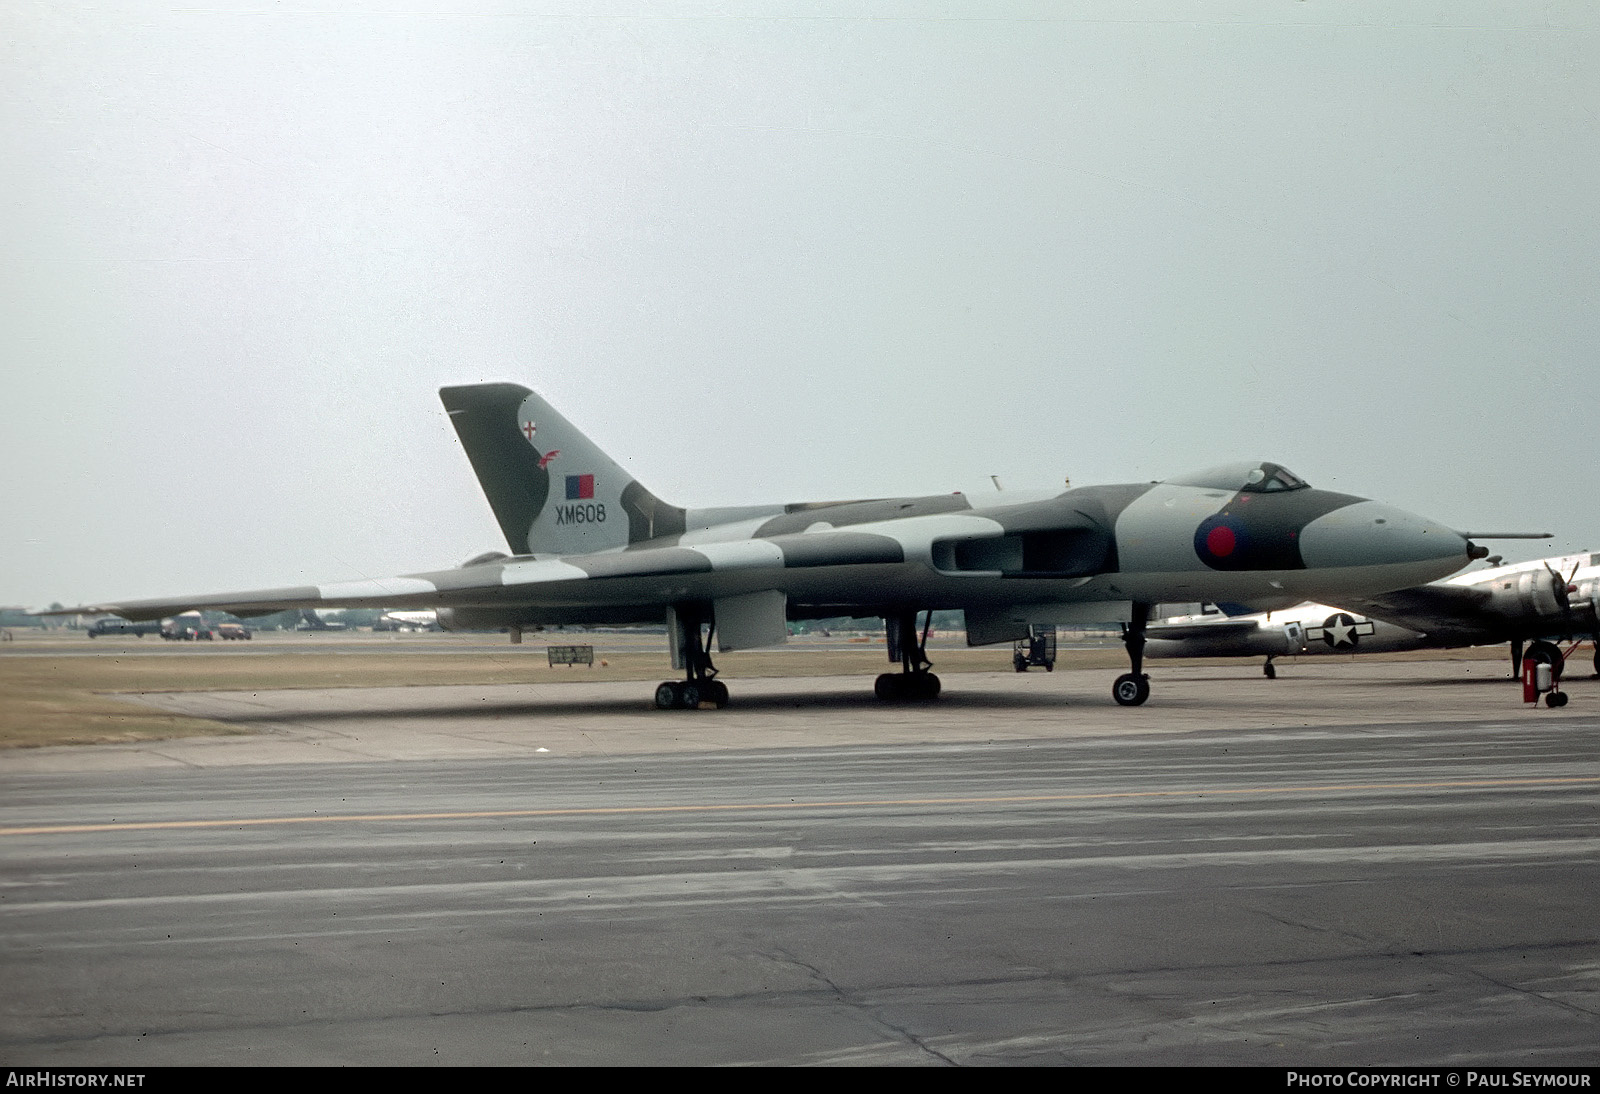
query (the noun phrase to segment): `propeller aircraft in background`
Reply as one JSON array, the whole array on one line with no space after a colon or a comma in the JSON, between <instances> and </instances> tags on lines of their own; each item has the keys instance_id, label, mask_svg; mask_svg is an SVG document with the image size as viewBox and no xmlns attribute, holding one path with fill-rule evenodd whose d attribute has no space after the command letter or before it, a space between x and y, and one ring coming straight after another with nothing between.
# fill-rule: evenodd
<instances>
[{"instance_id":1,"label":"propeller aircraft in background","mask_svg":"<svg viewBox=\"0 0 1600 1094\"><path fill-rule=\"evenodd\" d=\"M1600 675L1600 554L1582 553L1476 570L1436 583L1380 594L1339 598L1335 603L1304 603L1280 610L1231 616L1215 611L1165 619L1149 626L1146 655L1155 658L1214 656L1265 656L1264 675L1274 676L1273 658L1283 656L1455 648L1510 643L1512 676L1519 676L1524 655L1549 664L1558 681L1567 660L1560 641L1595 640L1595 672Z\"/></svg>"}]
</instances>

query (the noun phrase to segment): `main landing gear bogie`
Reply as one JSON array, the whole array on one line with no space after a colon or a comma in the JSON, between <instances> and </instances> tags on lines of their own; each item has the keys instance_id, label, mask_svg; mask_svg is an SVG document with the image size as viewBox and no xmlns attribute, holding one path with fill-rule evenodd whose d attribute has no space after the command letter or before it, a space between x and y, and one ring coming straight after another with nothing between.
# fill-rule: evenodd
<instances>
[{"instance_id":1,"label":"main landing gear bogie","mask_svg":"<svg viewBox=\"0 0 1600 1094\"><path fill-rule=\"evenodd\" d=\"M695 710L707 705L717 709L726 706L729 700L729 693L725 684L715 679L666 681L657 686L654 697L656 708L664 710L674 709Z\"/></svg>"},{"instance_id":2,"label":"main landing gear bogie","mask_svg":"<svg viewBox=\"0 0 1600 1094\"><path fill-rule=\"evenodd\" d=\"M715 677L717 673L709 652L715 626L707 607L690 604L678 607L669 613L669 639L676 652L675 663L680 663L685 671L685 679L661 682L655 690L654 705L660 710L698 710L706 708L721 709L729 702L729 689Z\"/></svg>"},{"instance_id":3,"label":"main landing gear bogie","mask_svg":"<svg viewBox=\"0 0 1600 1094\"><path fill-rule=\"evenodd\" d=\"M942 689L939 677L930 671L917 672L893 672L881 674L876 678L874 691L877 698L887 702L927 702L936 699Z\"/></svg>"},{"instance_id":4,"label":"main landing gear bogie","mask_svg":"<svg viewBox=\"0 0 1600 1094\"><path fill-rule=\"evenodd\" d=\"M932 666L926 655L926 642L931 631L932 611L928 612L925 624L919 633L916 623L916 611L885 616L887 645L890 662L900 662L901 671L883 673L875 679L874 694L880 701L904 703L931 702L941 693L940 678L930 671Z\"/></svg>"},{"instance_id":5,"label":"main landing gear bogie","mask_svg":"<svg viewBox=\"0 0 1600 1094\"><path fill-rule=\"evenodd\" d=\"M1550 665L1553 680L1559 684L1565 665L1565 658L1558 644L1545 640L1536 640L1525 645L1522 639L1513 639L1510 644L1511 656L1511 674L1513 679L1521 679L1522 663L1525 656ZM1596 675L1600 675L1600 642L1597 642L1596 655Z\"/></svg>"},{"instance_id":6,"label":"main landing gear bogie","mask_svg":"<svg viewBox=\"0 0 1600 1094\"><path fill-rule=\"evenodd\" d=\"M1540 640L1530 643L1527 647L1525 656L1541 661L1550 665L1553 679L1558 683L1561 679L1564 667L1564 657L1559 646L1549 641Z\"/></svg>"}]
</instances>

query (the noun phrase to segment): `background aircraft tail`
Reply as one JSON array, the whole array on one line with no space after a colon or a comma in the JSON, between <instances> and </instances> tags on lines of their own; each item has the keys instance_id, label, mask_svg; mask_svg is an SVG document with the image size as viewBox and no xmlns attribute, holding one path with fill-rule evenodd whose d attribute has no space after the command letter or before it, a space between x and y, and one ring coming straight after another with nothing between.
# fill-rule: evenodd
<instances>
[{"instance_id":1,"label":"background aircraft tail","mask_svg":"<svg viewBox=\"0 0 1600 1094\"><path fill-rule=\"evenodd\" d=\"M535 393L517 384L494 383L441 388L439 395L514 555L586 553L614 548L684 531L684 510L662 503Z\"/></svg>"}]
</instances>

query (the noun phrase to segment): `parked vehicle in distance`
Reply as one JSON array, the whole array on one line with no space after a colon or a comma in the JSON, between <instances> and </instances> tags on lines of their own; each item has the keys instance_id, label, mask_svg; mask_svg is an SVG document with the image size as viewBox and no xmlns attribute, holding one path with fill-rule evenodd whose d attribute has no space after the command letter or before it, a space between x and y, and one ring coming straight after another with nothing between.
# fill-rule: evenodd
<instances>
[{"instance_id":1,"label":"parked vehicle in distance","mask_svg":"<svg viewBox=\"0 0 1600 1094\"><path fill-rule=\"evenodd\" d=\"M224 622L215 626L214 633L219 637L225 640L248 640L252 638L252 633L244 624L233 622Z\"/></svg>"},{"instance_id":2,"label":"parked vehicle in distance","mask_svg":"<svg viewBox=\"0 0 1600 1094\"><path fill-rule=\"evenodd\" d=\"M148 634L162 634L162 624L158 621L132 622L117 618L105 618L93 622L87 629L88 636L92 638L110 635L118 635L142 637Z\"/></svg>"},{"instance_id":3,"label":"parked vehicle in distance","mask_svg":"<svg viewBox=\"0 0 1600 1094\"><path fill-rule=\"evenodd\" d=\"M433 610L421 610L417 611L388 611L372 624L372 631L392 631L397 632L420 631L439 631L443 629L438 620L438 613Z\"/></svg>"},{"instance_id":4,"label":"parked vehicle in distance","mask_svg":"<svg viewBox=\"0 0 1600 1094\"><path fill-rule=\"evenodd\" d=\"M1052 624L1032 624L1029 628L1029 637L1014 642L1013 663L1016 672L1026 672L1030 666L1042 666L1048 671L1052 671L1056 660L1057 638L1056 626Z\"/></svg>"},{"instance_id":5,"label":"parked vehicle in distance","mask_svg":"<svg viewBox=\"0 0 1600 1094\"><path fill-rule=\"evenodd\" d=\"M214 636L210 625L205 622L203 617L199 611L191 611L163 620L160 633L164 640L212 640Z\"/></svg>"}]
</instances>

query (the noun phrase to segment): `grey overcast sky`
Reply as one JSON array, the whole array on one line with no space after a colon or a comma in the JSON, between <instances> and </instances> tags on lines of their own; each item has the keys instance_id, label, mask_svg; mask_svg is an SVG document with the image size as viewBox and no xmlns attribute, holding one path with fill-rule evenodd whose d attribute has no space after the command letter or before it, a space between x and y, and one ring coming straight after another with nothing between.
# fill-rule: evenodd
<instances>
[{"instance_id":1,"label":"grey overcast sky","mask_svg":"<svg viewBox=\"0 0 1600 1094\"><path fill-rule=\"evenodd\" d=\"M1242 457L1275 459L1316 484L1380 498L1465 529L1556 531L1552 544L1502 544L1513 559L1600 546L1595 445L1600 409L1600 5L1576 2L1377 0L685 3L384 0L374 3L49 4L0 4L0 603L36 606L332 580L437 568L504 544L434 393L441 384L510 379L538 389L660 496L682 505L710 505L967 490L1150 480Z\"/></svg>"}]
</instances>

